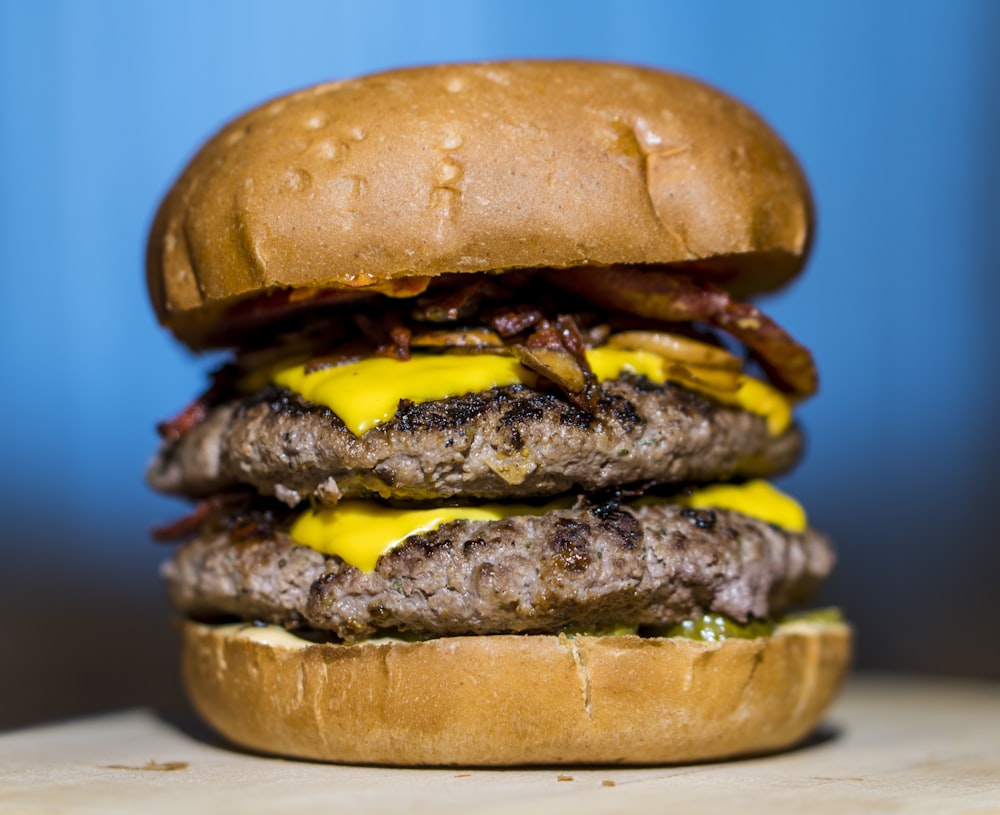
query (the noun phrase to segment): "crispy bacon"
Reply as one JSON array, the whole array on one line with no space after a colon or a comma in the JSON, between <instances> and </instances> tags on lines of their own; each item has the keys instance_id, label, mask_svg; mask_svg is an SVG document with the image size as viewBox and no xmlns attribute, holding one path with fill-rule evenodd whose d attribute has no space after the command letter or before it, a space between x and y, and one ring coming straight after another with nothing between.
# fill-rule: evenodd
<instances>
[{"instance_id":1,"label":"crispy bacon","mask_svg":"<svg viewBox=\"0 0 1000 815\"><path fill-rule=\"evenodd\" d=\"M383 356L405 361L410 359L410 343L412 335L412 330L397 319L389 320L388 329L390 343L380 344L374 353L378 356Z\"/></svg>"},{"instance_id":2,"label":"crispy bacon","mask_svg":"<svg viewBox=\"0 0 1000 815\"><path fill-rule=\"evenodd\" d=\"M170 442L176 442L205 419L210 409L219 403L232 384L232 380L236 375L233 365L225 365L212 374L210 386L175 416L156 425L156 430L161 439Z\"/></svg>"},{"instance_id":3,"label":"crispy bacon","mask_svg":"<svg viewBox=\"0 0 1000 815\"><path fill-rule=\"evenodd\" d=\"M279 289L260 295L239 300L224 310L206 338L207 345L219 347L231 345L265 327L280 321L289 319L312 310L374 300L379 294L369 289L302 288L298 289Z\"/></svg>"},{"instance_id":4,"label":"crispy bacon","mask_svg":"<svg viewBox=\"0 0 1000 815\"><path fill-rule=\"evenodd\" d=\"M209 406L205 393L201 395L189 404L179 413L170 419L157 423L156 430L159 436L165 441L174 442L178 441L192 429L206 419Z\"/></svg>"},{"instance_id":5,"label":"crispy bacon","mask_svg":"<svg viewBox=\"0 0 1000 815\"><path fill-rule=\"evenodd\" d=\"M704 321L728 333L746 345L778 387L800 396L808 396L817 390L817 373L810 353L775 322L753 305L733 301L727 292L711 283L682 274L655 269L615 267L612 273L605 269L583 267L570 270L553 271L549 276L552 281L600 305L644 317L674 322Z\"/></svg>"},{"instance_id":6,"label":"crispy bacon","mask_svg":"<svg viewBox=\"0 0 1000 815\"><path fill-rule=\"evenodd\" d=\"M373 353L377 356L388 357L404 361L410 358L410 343L412 332L397 312L391 311L382 315L380 319L376 319L366 313L355 313L352 317L361 334L375 349Z\"/></svg>"},{"instance_id":7,"label":"crispy bacon","mask_svg":"<svg viewBox=\"0 0 1000 815\"><path fill-rule=\"evenodd\" d=\"M565 350L563 344L561 332L556 324L547 320L543 320L535 326L533 331L527 338L524 344L533 348L543 348L555 350Z\"/></svg>"},{"instance_id":8,"label":"crispy bacon","mask_svg":"<svg viewBox=\"0 0 1000 815\"><path fill-rule=\"evenodd\" d=\"M450 288L419 299L413 314L414 319L424 322L454 322L468 319L477 313L484 301L501 299L508 295L507 291L490 279L477 278L470 281L464 281Z\"/></svg>"},{"instance_id":9,"label":"crispy bacon","mask_svg":"<svg viewBox=\"0 0 1000 815\"><path fill-rule=\"evenodd\" d=\"M542 321L544 317L542 311L535 307L526 305L520 305L498 310L486 315L486 321L502 338L509 338L521 333Z\"/></svg>"},{"instance_id":10,"label":"crispy bacon","mask_svg":"<svg viewBox=\"0 0 1000 815\"><path fill-rule=\"evenodd\" d=\"M154 527L151 533L152 539L157 542L164 543L175 541L196 534L208 519L225 509L229 509L248 503L248 496L243 493L227 493L214 495L198 502L188 514L172 522Z\"/></svg>"},{"instance_id":11,"label":"crispy bacon","mask_svg":"<svg viewBox=\"0 0 1000 815\"><path fill-rule=\"evenodd\" d=\"M572 354L589 371L585 355L586 345L582 334L573 315L561 315L556 319L563 347Z\"/></svg>"},{"instance_id":12,"label":"crispy bacon","mask_svg":"<svg viewBox=\"0 0 1000 815\"><path fill-rule=\"evenodd\" d=\"M750 348L768 375L775 383L800 396L808 396L815 392L818 386L818 376L811 353L794 339L782 328L753 305L748 303L736 303L729 301L724 311L712 316L710 322L742 342Z\"/></svg>"}]
</instances>

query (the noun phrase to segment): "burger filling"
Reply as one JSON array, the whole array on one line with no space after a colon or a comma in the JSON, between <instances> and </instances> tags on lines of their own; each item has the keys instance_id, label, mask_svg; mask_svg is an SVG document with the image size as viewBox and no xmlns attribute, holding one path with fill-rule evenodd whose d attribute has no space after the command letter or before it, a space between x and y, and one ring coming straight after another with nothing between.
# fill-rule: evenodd
<instances>
[{"instance_id":1,"label":"burger filling","mask_svg":"<svg viewBox=\"0 0 1000 815\"><path fill-rule=\"evenodd\" d=\"M196 618L257 620L312 631L349 643L388 632L413 636L627 629L660 632L708 614L746 626L807 600L829 572L834 558L826 538L808 527L798 506L757 479L786 471L800 456L801 435L791 418L793 403L816 387L809 354L763 314L683 276L653 272L643 278L671 289L636 305L584 270L567 286L532 280L533 300L520 302L516 274L500 285L489 277L447 282L416 300L349 298L271 326L219 373L208 392L160 430L165 441L148 474L156 488L200 500L191 516L159 531L160 539L188 539L164 569L172 601L185 613ZM746 360L731 351L733 337L746 345Z\"/></svg>"}]
</instances>

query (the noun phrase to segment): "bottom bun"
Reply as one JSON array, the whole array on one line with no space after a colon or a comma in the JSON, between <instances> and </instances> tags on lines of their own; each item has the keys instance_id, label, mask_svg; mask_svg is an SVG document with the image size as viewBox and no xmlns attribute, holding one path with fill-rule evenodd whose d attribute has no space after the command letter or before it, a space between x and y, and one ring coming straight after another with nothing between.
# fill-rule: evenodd
<instances>
[{"instance_id":1,"label":"bottom bun","mask_svg":"<svg viewBox=\"0 0 1000 815\"><path fill-rule=\"evenodd\" d=\"M683 639L616 636L515 635L452 637L419 642L373 641L358 645L312 644L278 628L238 624L218 626L183 623L183 674L191 700L205 720L232 742L255 751L323 761L401 766L569 764L641 764L689 762L773 751L793 745L809 733L834 697L850 660L850 628L845 624L796 622L780 626L771 637L707 643Z\"/></svg>"}]
</instances>

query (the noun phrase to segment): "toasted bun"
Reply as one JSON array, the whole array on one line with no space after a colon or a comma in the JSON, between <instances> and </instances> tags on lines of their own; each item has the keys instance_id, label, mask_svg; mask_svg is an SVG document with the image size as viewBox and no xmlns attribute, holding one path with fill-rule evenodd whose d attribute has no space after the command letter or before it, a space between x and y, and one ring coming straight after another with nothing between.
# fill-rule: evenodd
<instances>
[{"instance_id":1,"label":"toasted bun","mask_svg":"<svg viewBox=\"0 0 1000 815\"><path fill-rule=\"evenodd\" d=\"M422 67L321 85L277 99L238 118L209 141L193 159L158 210L148 245L148 284L159 319L191 346L205 345L208 328L235 299L288 288L369 287L395 294L411 293L435 275L521 268L625 264L689 264L740 293L775 288L800 270L812 230L808 187L793 156L769 127L745 106L696 80L656 70L600 63L530 61Z\"/></svg>"},{"instance_id":2,"label":"toasted bun","mask_svg":"<svg viewBox=\"0 0 1000 815\"><path fill-rule=\"evenodd\" d=\"M509 765L587 763L630 764L686 762L773 751L797 743L815 726L837 690L849 660L850 629L844 624L789 624L769 638L705 643L680 639L538 635L446 638L417 643L310 646L279 629L244 625L210 626L188 622L183 625L184 675L189 694L204 718L231 741L256 751L325 761L387 765Z\"/></svg>"}]
</instances>

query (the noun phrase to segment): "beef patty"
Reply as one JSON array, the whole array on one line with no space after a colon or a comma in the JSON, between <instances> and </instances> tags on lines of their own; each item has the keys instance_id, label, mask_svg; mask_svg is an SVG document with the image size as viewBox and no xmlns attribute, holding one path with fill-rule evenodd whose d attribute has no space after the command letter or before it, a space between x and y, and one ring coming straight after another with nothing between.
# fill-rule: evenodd
<instances>
[{"instance_id":1,"label":"beef patty","mask_svg":"<svg viewBox=\"0 0 1000 815\"><path fill-rule=\"evenodd\" d=\"M179 441L164 444L147 475L156 489L197 498L243 484L293 505L310 498L332 504L342 497L377 497L400 501L430 501L462 496L478 500L546 496L573 490L594 491L618 483L708 481L773 475L789 469L799 457L803 439L795 426L778 436L771 436L764 417L720 404L673 384L653 385L642 378L623 378L602 384L603 397L595 410L586 412L559 395L514 386L424 403L402 402L394 418L356 437L331 410L311 404L289 391L271 388L254 396L221 404Z\"/></svg>"},{"instance_id":2,"label":"beef patty","mask_svg":"<svg viewBox=\"0 0 1000 815\"><path fill-rule=\"evenodd\" d=\"M777 614L794 604L806 602L833 567L833 553L825 536L811 529L799 535L729 510L693 510L671 503L628 508L614 504L597 508L557 510L538 516L518 516L495 522L455 521L426 534L413 536L381 558L373 572L363 572L339 559L296 544L282 532L247 542L234 542L226 532L186 542L163 567L169 594L177 609L188 616L210 619L229 616L329 631L348 642L388 630L425 636L554 631L569 625L586 628L620 624L664 625L713 611L740 621Z\"/></svg>"}]
</instances>

